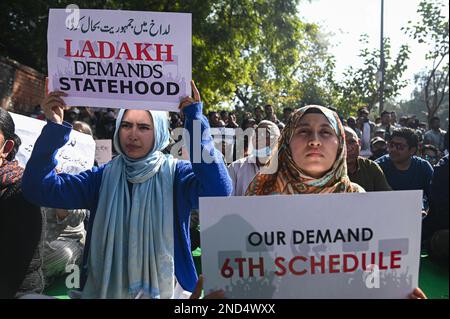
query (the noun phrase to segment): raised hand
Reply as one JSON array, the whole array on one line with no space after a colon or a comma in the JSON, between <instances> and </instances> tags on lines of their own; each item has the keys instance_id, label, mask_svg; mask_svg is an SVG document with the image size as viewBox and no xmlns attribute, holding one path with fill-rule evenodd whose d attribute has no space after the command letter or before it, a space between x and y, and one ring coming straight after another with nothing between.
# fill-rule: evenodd
<instances>
[{"instance_id":1,"label":"raised hand","mask_svg":"<svg viewBox=\"0 0 450 319\"><path fill-rule=\"evenodd\" d=\"M194 97L189 96L182 98L182 99L179 106L180 111L182 111L184 108L185 107L193 103L199 102L201 101L200 94L193 80L191 80L191 86L193 93Z\"/></svg>"},{"instance_id":2,"label":"raised hand","mask_svg":"<svg viewBox=\"0 0 450 319\"><path fill-rule=\"evenodd\" d=\"M64 116L64 109L68 108L66 107L65 103L61 97L63 96L67 96L66 92L55 91L49 93L43 100L40 105L45 115L46 119L54 122L58 124L62 124Z\"/></svg>"}]
</instances>

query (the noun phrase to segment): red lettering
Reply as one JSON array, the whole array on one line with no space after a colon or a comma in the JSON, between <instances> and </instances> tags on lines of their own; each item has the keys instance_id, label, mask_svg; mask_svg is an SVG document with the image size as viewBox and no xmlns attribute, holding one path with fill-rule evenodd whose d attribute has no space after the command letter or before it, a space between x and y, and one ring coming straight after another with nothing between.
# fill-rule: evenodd
<instances>
[{"instance_id":1,"label":"red lettering","mask_svg":"<svg viewBox=\"0 0 450 319\"><path fill-rule=\"evenodd\" d=\"M264 261L263 257L259 257L259 264L253 264L253 258L249 258L249 276L252 277L254 276L254 269L259 269L259 276L262 277L264 276Z\"/></svg>"},{"instance_id":2,"label":"red lettering","mask_svg":"<svg viewBox=\"0 0 450 319\"><path fill-rule=\"evenodd\" d=\"M158 61L173 62L172 53L172 49L173 45L169 44L165 45L166 49L167 49L166 51L162 51L161 47L164 46L161 44L155 44L156 50L156 60ZM161 55L162 53L166 53L166 55L167 55L165 60L162 59Z\"/></svg>"},{"instance_id":3,"label":"red lettering","mask_svg":"<svg viewBox=\"0 0 450 319\"><path fill-rule=\"evenodd\" d=\"M334 266L338 266L340 262L339 260L340 256L341 255L329 255L329 272L332 273L338 273L341 271L338 269L334 269ZM335 260L336 259L338 260Z\"/></svg>"},{"instance_id":4,"label":"red lettering","mask_svg":"<svg viewBox=\"0 0 450 319\"><path fill-rule=\"evenodd\" d=\"M294 262L295 264L296 260L308 261L307 260L305 257L301 256L296 256L290 260L289 264L289 268L292 274L297 275L304 275L308 271L305 269L301 271L296 271L294 267Z\"/></svg>"},{"instance_id":5,"label":"red lettering","mask_svg":"<svg viewBox=\"0 0 450 319\"><path fill-rule=\"evenodd\" d=\"M370 253L370 259L371 259L370 263L367 263L367 261L368 257L366 253L362 253L362 267L364 271L368 269L368 266L376 264L375 263L376 253L372 253L374 252Z\"/></svg>"},{"instance_id":6,"label":"red lettering","mask_svg":"<svg viewBox=\"0 0 450 319\"><path fill-rule=\"evenodd\" d=\"M119 59L144 61L158 61L173 62L173 45L171 44L134 43L134 47L130 47L127 42L122 42L116 47L113 43L106 41L96 41L92 42L87 39L82 45L82 50L77 49L75 52L72 52L72 40L68 39L64 39L65 43L65 57L76 57L93 58L108 59L112 58ZM152 57L152 46L155 45L156 58ZM93 48L98 46L98 52Z\"/></svg>"},{"instance_id":7,"label":"red lettering","mask_svg":"<svg viewBox=\"0 0 450 319\"><path fill-rule=\"evenodd\" d=\"M362 269L365 271L367 269L366 260L366 253L362 253L361 255L362 263Z\"/></svg>"},{"instance_id":8,"label":"red lettering","mask_svg":"<svg viewBox=\"0 0 450 319\"><path fill-rule=\"evenodd\" d=\"M90 41L86 41L83 48L82 52L77 56L82 57L84 57L84 53L89 53L91 59L92 58L97 58L97 57Z\"/></svg>"},{"instance_id":9,"label":"red lettering","mask_svg":"<svg viewBox=\"0 0 450 319\"><path fill-rule=\"evenodd\" d=\"M390 268L393 269L401 268L401 266L399 264L395 264L396 261L400 261L401 260L401 256L396 257L396 255L401 255L401 251L392 251L391 254L391 259Z\"/></svg>"},{"instance_id":10,"label":"red lettering","mask_svg":"<svg viewBox=\"0 0 450 319\"><path fill-rule=\"evenodd\" d=\"M113 44L107 41L98 41L99 49L99 58L104 59L108 59L113 57L115 53L115 49ZM109 56L105 55L105 46L106 44L109 48Z\"/></svg>"},{"instance_id":11,"label":"red lettering","mask_svg":"<svg viewBox=\"0 0 450 319\"><path fill-rule=\"evenodd\" d=\"M123 42L125 43L122 43L117 54L116 59L121 59L120 55L124 54L126 55L125 59L128 60L134 60L133 56L130 51L128 47L127 43Z\"/></svg>"},{"instance_id":12,"label":"red lettering","mask_svg":"<svg viewBox=\"0 0 450 319\"><path fill-rule=\"evenodd\" d=\"M283 265L282 262L286 261L284 257L277 257L274 262L276 266L277 266L281 269L274 272L278 276L284 276L286 273L286 269Z\"/></svg>"},{"instance_id":13,"label":"red lettering","mask_svg":"<svg viewBox=\"0 0 450 319\"><path fill-rule=\"evenodd\" d=\"M234 272L233 269L229 264L230 259L228 258L227 258L224 263L221 269L221 274L224 278L228 278L232 277Z\"/></svg>"},{"instance_id":14,"label":"red lettering","mask_svg":"<svg viewBox=\"0 0 450 319\"><path fill-rule=\"evenodd\" d=\"M143 55L146 57L144 59L147 61L153 61L153 59L147 50L148 48L148 47L152 46L152 44L146 43L135 43L137 51L136 54L136 60L140 60L139 61L143 60L142 54ZM141 46L145 45L144 46L144 47Z\"/></svg>"},{"instance_id":15,"label":"red lettering","mask_svg":"<svg viewBox=\"0 0 450 319\"><path fill-rule=\"evenodd\" d=\"M315 274L315 268L316 266L320 266L321 267L321 271L319 272L324 273L325 271L325 256L321 255L323 256L320 256L320 262L315 262L315 256L311 256L311 273L314 274Z\"/></svg>"},{"instance_id":16,"label":"red lettering","mask_svg":"<svg viewBox=\"0 0 450 319\"><path fill-rule=\"evenodd\" d=\"M384 256L383 252L379 252L379 269L382 270L386 270L389 268L383 264L383 256Z\"/></svg>"},{"instance_id":17,"label":"red lettering","mask_svg":"<svg viewBox=\"0 0 450 319\"><path fill-rule=\"evenodd\" d=\"M376 254L377 253L373 252L371 254L371 263L369 264L374 265L376 264Z\"/></svg>"},{"instance_id":18,"label":"red lettering","mask_svg":"<svg viewBox=\"0 0 450 319\"><path fill-rule=\"evenodd\" d=\"M345 254L343 257L344 261L343 262L343 272L345 273L350 272L354 272L358 267L358 259L355 255L351 254ZM350 268L348 265L348 261L349 259L353 259L354 264L353 267Z\"/></svg>"},{"instance_id":19,"label":"red lettering","mask_svg":"<svg viewBox=\"0 0 450 319\"><path fill-rule=\"evenodd\" d=\"M245 258L235 258L235 261L238 265L239 277L244 277L244 273L243 264L246 260Z\"/></svg>"},{"instance_id":20,"label":"red lettering","mask_svg":"<svg viewBox=\"0 0 450 319\"><path fill-rule=\"evenodd\" d=\"M71 44L72 40L68 39L64 39L64 40L66 44L66 51L65 56L68 57L75 57L78 55L72 55L71 52Z\"/></svg>"}]
</instances>

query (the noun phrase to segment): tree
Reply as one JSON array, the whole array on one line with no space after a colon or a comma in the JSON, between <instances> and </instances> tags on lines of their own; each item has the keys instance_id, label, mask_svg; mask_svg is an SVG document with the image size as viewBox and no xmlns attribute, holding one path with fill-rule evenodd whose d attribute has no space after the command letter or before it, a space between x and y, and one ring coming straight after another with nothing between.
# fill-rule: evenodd
<instances>
[{"instance_id":1,"label":"tree","mask_svg":"<svg viewBox=\"0 0 450 319\"><path fill-rule=\"evenodd\" d=\"M419 42L428 46L428 51L425 58L431 62L425 73L417 78L422 84L423 99L426 105L428 121L437 113L445 98L449 93L449 26L448 19L442 14L445 7L444 3L426 0L428 1L421 1L417 11L421 15L421 20L414 23L409 21L407 27L403 28L408 35Z\"/></svg>"},{"instance_id":2,"label":"tree","mask_svg":"<svg viewBox=\"0 0 450 319\"><path fill-rule=\"evenodd\" d=\"M333 58L328 52L328 45L322 40L327 37L321 33L317 25L298 23L293 21L292 27L295 32L286 39L286 47L289 51L284 50L280 53L272 53L272 61L266 58L265 53L261 55L256 53L252 55L252 64L256 64L256 72L250 74L249 81L237 87L236 94L238 103L242 104L245 110L251 111L253 107L265 103L269 103L279 108L284 107L291 107L296 108L306 104L328 104L328 99L324 98L326 92L324 80L334 68ZM284 34L283 30L275 31L271 35ZM260 39L270 43L273 39ZM275 41L281 41L280 36Z\"/></svg>"},{"instance_id":3,"label":"tree","mask_svg":"<svg viewBox=\"0 0 450 319\"><path fill-rule=\"evenodd\" d=\"M6 0L0 2L0 54L9 57L35 69L45 74L47 69L47 36L48 14L49 8L63 8L74 2L69 0L32 1L20 0ZM76 3L81 7L98 8L103 8L105 1L101 0L88 1L83 0Z\"/></svg>"},{"instance_id":4,"label":"tree","mask_svg":"<svg viewBox=\"0 0 450 319\"><path fill-rule=\"evenodd\" d=\"M415 81L416 87L412 93L412 97L410 100L400 103L400 112L406 115L411 114L417 115L418 120L428 122L429 118L426 106L425 105L425 87L428 79L429 73L427 72L422 72L415 75ZM446 94L442 94L442 92L445 88L443 82L439 91L439 93L443 98L439 108L434 114L433 116L438 116L441 120L441 125L443 128L449 126L445 124L446 119L448 122L449 110L449 96L448 91ZM441 76L437 70L437 76Z\"/></svg>"},{"instance_id":5,"label":"tree","mask_svg":"<svg viewBox=\"0 0 450 319\"><path fill-rule=\"evenodd\" d=\"M359 40L363 46L358 56L363 59L363 66L359 68L348 67L345 71L343 80L335 84L335 89L338 93L336 103L338 108L342 113L347 115L360 107L366 107L370 110L374 109L375 105L379 102L379 80L377 75L379 67L380 53L379 49L368 49L368 36L363 34ZM410 51L408 45L402 45L394 60L391 56L391 47L389 38L384 38L385 68L385 86L384 95L386 100L394 98L399 95L400 90L406 86L407 82L401 78L406 69Z\"/></svg>"},{"instance_id":6,"label":"tree","mask_svg":"<svg viewBox=\"0 0 450 319\"><path fill-rule=\"evenodd\" d=\"M80 8L138 10L176 12L192 12L192 23L193 76L202 94L206 110L223 105L237 105L247 110L263 103L272 103L275 107L299 105L302 99L320 100L323 93L322 79L324 74L329 71L329 57L317 25L301 22L297 14L297 7L300 0L130 0L101 0L91 1L82 0L76 2ZM5 0L0 3L0 53L46 73L46 53L48 14L48 8L63 8L72 2L57 0L30 2L23 0Z\"/></svg>"}]
</instances>

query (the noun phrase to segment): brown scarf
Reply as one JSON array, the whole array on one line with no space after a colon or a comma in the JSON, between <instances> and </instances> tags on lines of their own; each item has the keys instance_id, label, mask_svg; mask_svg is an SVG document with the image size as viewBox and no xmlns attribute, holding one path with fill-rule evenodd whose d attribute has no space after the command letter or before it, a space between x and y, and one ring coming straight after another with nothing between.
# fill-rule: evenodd
<instances>
[{"instance_id":1,"label":"brown scarf","mask_svg":"<svg viewBox=\"0 0 450 319\"><path fill-rule=\"evenodd\" d=\"M326 193L355 192L360 192L361 188L351 182L347 176L346 157L345 135L343 127L336 113L324 107L315 105L311 105L298 109L291 115L287 124L283 131L278 144L278 169L272 174L268 174L258 173L248 187L246 192L246 196L253 195L297 194ZM329 172L319 179L313 178L305 174L295 163L292 157L289 145L296 127L301 117L311 108L318 109L327 119L334 129L339 140L339 147L336 161ZM267 165L271 165L272 159Z\"/></svg>"}]
</instances>

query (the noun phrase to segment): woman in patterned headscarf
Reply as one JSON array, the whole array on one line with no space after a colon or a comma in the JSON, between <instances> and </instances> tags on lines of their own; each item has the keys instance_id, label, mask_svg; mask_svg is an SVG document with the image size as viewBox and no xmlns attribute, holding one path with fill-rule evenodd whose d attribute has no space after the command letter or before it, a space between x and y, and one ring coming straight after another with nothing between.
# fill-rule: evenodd
<instances>
[{"instance_id":1,"label":"woman in patterned headscarf","mask_svg":"<svg viewBox=\"0 0 450 319\"><path fill-rule=\"evenodd\" d=\"M291 115L278 143L278 157L274 156L270 161L269 166L278 165L272 174L267 174L263 171L257 174L247 189L246 195L298 194L303 193L328 193L351 192L365 192L360 186L351 182L347 175L345 137L344 129L336 113L322 106L310 105L297 110Z\"/></svg>"},{"instance_id":2,"label":"woman in patterned headscarf","mask_svg":"<svg viewBox=\"0 0 450 319\"><path fill-rule=\"evenodd\" d=\"M291 115L278 143L278 156L273 155L266 169L257 174L247 189L246 195L304 194L321 193L366 192L359 185L351 182L347 176L346 157L345 132L337 114L329 109L315 105L310 105L297 110ZM420 288L416 288L408 297L412 299L423 299L427 298Z\"/></svg>"}]
</instances>

